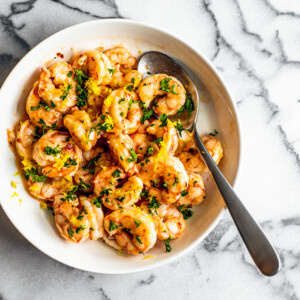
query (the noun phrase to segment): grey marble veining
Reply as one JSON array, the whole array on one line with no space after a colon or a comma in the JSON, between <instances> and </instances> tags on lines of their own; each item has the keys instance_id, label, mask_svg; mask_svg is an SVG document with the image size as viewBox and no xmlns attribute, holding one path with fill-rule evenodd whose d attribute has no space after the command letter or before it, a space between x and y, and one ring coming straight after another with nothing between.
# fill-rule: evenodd
<instances>
[{"instance_id":1,"label":"grey marble veining","mask_svg":"<svg viewBox=\"0 0 300 300\"><path fill-rule=\"evenodd\" d=\"M244 247L228 215L220 223L204 242L186 256L168 265L146 272L129 275L110 276L84 272L67 267L45 256L28 243L15 229L0 208L0 300L27 299L141 299L244 299L300 299L300 245L299 241L300 227L299 181L300 173L300 127L299 123L300 103L300 1L264 0L153 0L149 1L133 0L35 0L24 1L0 0L0 81L1 85L15 64L33 47L45 38L59 30L74 24L99 18L127 18L140 20L161 26L178 34L197 47L215 64L226 80L238 104L242 125L244 156L240 179L237 191L249 209L259 221L278 249L283 263L282 272L271 278L266 278L258 273Z\"/></svg>"}]
</instances>

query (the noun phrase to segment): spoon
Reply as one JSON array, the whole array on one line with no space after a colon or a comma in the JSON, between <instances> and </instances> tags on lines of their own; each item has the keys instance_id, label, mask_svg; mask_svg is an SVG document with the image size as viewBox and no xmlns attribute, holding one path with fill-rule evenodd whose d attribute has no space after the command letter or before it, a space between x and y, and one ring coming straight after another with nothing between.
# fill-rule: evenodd
<instances>
[{"instance_id":1,"label":"spoon","mask_svg":"<svg viewBox=\"0 0 300 300\"><path fill-rule=\"evenodd\" d=\"M181 114L170 117L180 119L185 131L188 132L198 148L212 176L216 183L225 202L235 224L253 260L258 268L264 275L269 276L275 275L279 271L281 264L278 254L270 242L257 222L253 218L242 203L233 189L221 172L216 164L208 152L200 138L196 125L199 112L199 99L197 90L189 75L179 63L167 55L160 52L150 51L143 54L140 59L138 65L138 71L144 75L144 78L154 74L161 73L176 77L184 85L194 101L195 109L190 116Z\"/></svg>"}]
</instances>

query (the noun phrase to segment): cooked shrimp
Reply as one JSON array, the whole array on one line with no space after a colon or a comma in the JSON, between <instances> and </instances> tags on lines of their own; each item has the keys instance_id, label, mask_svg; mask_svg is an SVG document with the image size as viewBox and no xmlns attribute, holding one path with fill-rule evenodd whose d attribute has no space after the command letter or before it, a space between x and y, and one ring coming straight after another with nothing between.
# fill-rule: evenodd
<instances>
[{"instance_id":1,"label":"cooked shrimp","mask_svg":"<svg viewBox=\"0 0 300 300\"><path fill-rule=\"evenodd\" d=\"M17 130L16 138L15 142L16 148L18 152L21 157L25 157L30 159L32 157L33 145L35 141L34 138L35 133L35 129L36 127L31 124L29 120L24 121L26 122L21 122Z\"/></svg>"},{"instance_id":2,"label":"cooked shrimp","mask_svg":"<svg viewBox=\"0 0 300 300\"><path fill-rule=\"evenodd\" d=\"M94 168L92 172L91 173L91 169L83 168L84 167L79 167L74 176L74 180L79 186L81 191L82 191L87 193L93 191L93 183L94 177L95 172L99 172L101 171L101 167Z\"/></svg>"},{"instance_id":3,"label":"cooked shrimp","mask_svg":"<svg viewBox=\"0 0 300 300\"><path fill-rule=\"evenodd\" d=\"M137 160L140 161L144 159L146 157L144 156L149 156L155 154L155 150L156 150L153 146L152 142L153 142L151 138L147 134L143 133L135 133L129 136L132 140L134 145L134 150L137 155Z\"/></svg>"},{"instance_id":4,"label":"cooked shrimp","mask_svg":"<svg viewBox=\"0 0 300 300\"><path fill-rule=\"evenodd\" d=\"M178 158L168 155L166 155L163 160L158 159L157 156L151 156L148 160L138 164L138 175L142 180L144 184L148 187L157 187L162 189L162 198L165 203L172 203L179 199L182 192L184 193L188 186L188 176L185 170L183 165Z\"/></svg>"},{"instance_id":5,"label":"cooked shrimp","mask_svg":"<svg viewBox=\"0 0 300 300\"><path fill-rule=\"evenodd\" d=\"M138 91L139 96L141 101L145 102L146 106L149 106L150 102L155 98L157 102L157 105L154 105L153 108L156 113L160 115L164 114L171 115L175 114L185 103L185 96L186 92L183 86L175 77L169 76L165 74L155 74L144 79L139 86Z\"/></svg>"},{"instance_id":6,"label":"cooked shrimp","mask_svg":"<svg viewBox=\"0 0 300 300\"><path fill-rule=\"evenodd\" d=\"M129 177L127 181L121 187L113 188L110 193L107 194L109 195L104 195L102 196L103 200L103 205L112 210L116 210L122 208L126 208L131 206L135 203L138 202L140 194L143 188L143 183L141 179L140 179L136 176L131 176L133 177Z\"/></svg>"},{"instance_id":7,"label":"cooked shrimp","mask_svg":"<svg viewBox=\"0 0 300 300\"><path fill-rule=\"evenodd\" d=\"M169 155L174 155L178 146L178 142L179 136L178 138L178 133L174 126L170 120L167 120L166 125L162 127L160 126L164 125L161 120L156 120L151 123L147 130L147 133L150 134L154 135L158 138L162 138L166 148L166 153L171 154Z\"/></svg>"},{"instance_id":8,"label":"cooked shrimp","mask_svg":"<svg viewBox=\"0 0 300 300\"><path fill-rule=\"evenodd\" d=\"M189 185L184 196L181 196L177 202L176 203L177 206L182 205L190 206L194 206L200 204L205 198L205 188L204 183L202 177L198 174L192 172L188 172L189 181Z\"/></svg>"},{"instance_id":9,"label":"cooked shrimp","mask_svg":"<svg viewBox=\"0 0 300 300\"><path fill-rule=\"evenodd\" d=\"M45 67L42 68L40 77L39 86L39 96L45 100L49 107L53 107L57 111L64 113L68 113L71 108L75 106L77 102L76 89L76 83L73 77L73 69L71 65L66 62L57 62L48 69Z\"/></svg>"},{"instance_id":10,"label":"cooked shrimp","mask_svg":"<svg viewBox=\"0 0 300 300\"><path fill-rule=\"evenodd\" d=\"M70 114L65 116L63 121L65 126L69 131L73 139L80 148L84 151L88 151L95 145L97 141L100 137L100 133L95 131L91 131L92 123L89 114L85 111L78 110Z\"/></svg>"},{"instance_id":11,"label":"cooked shrimp","mask_svg":"<svg viewBox=\"0 0 300 300\"><path fill-rule=\"evenodd\" d=\"M36 126L43 127L44 124L47 128L51 128L51 126L56 125L57 127L61 126L61 121L62 117L60 113L49 106L41 99L38 93L39 86L39 82L36 82L33 87L26 101L26 110L31 122Z\"/></svg>"},{"instance_id":12,"label":"cooked shrimp","mask_svg":"<svg viewBox=\"0 0 300 300\"><path fill-rule=\"evenodd\" d=\"M156 203L158 207L153 208L150 202L143 202L141 205L141 209L151 214L156 225L157 231L157 236L160 240L173 239L179 238L183 232L185 228L185 221L182 214L175 206L171 205L162 204Z\"/></svg>"},{"instance_id":13,"label":"cooked shrimp","mask_svg":"<svg viewBox=\"0 0 300 300\"><path fill-rule=\"evenodd\" d=\"M153 247L156 241L157 237L156 233L155 224L152 218L146 213L137 208L127 208L125 209L117 210L108 215L104 219L104 227L110 236L114 236L118 244L125 250L130 254L136 255L142 252L146 252Z\"/></svg>"},{"instance_id":14,"label":"cooked shrimp","mask_svg":"<svg viewBox=\"0 0 300 300\"><path fill-rule=\"evenodd\" d=\"M108 114L113 118L114 127L117 132L121 132L125 134L130 134L135 132L138 128L140 124L140 120L142 116L142 110L139 104L138 95L134 92L127 91L123 89L118 89L113 91L104 102L104 104L102 108L102 112L104 115Z\"/></svg>"},{"instance_id":15,"label":"cooked shrimp","mask_svg":"<svg viewBox=\"0 0 300 300\"><path fill-rule=\"evenodd\" d=\"M50 179L50 178L45 182L34 182L30 177L27 182L30 193L37 198L40 199L48 201L54 201L54 197L58 194L66 193L67 192L71 189L72 185L72 179L67 177L67 178L62 177L60 178L56 178Z\"/></svg>"},{"instance_id":16,"label":"cooked shrimp","mask_svg":"<svg viewBox=\"0 0 300 300\"><path fill-rule=\"evenodd\" d=\"M103 239L104 243L111 247L115 249L121 251L119 250L123 250L122 249L118 244L114 236L107 235L109 234L104 230Z\"/></svg>"},{"instance_id":17,"label":"cooked shrimp","mask_svg":"<svg viewBox=\"0 0 300 300\"><path fill-rule=\"evenodd\" d=\"M99 196L104 193L104 195L108 196L112 191L119 183L120 180L125 178L125 174L124 173L119 167L115 166L110 166L112 167L103 167L102 171L99 172L94 178L94 193L98 196Z\"/></svg>"},{"instance_id":18,"label":"cooked shrimp","mask_svg":"<svg viewBox=\"0 0 300 300\"><path fill-rule=\"evenodd\" d=\"M116 159L126 172L135 167L137 159L136 154L133 149L134 145L129 135L115 134L110 134L108 138L109 146L112 151L113 152Z\"/></svg>"},{"instance_id":19,"label":"cooked shrimp","mask_svg":"<svg viewBox=\"0 0 300 300\"><path fill-rule=\"evenodd\" d=\"M118 65L124 68L125 69L132 69L136 63L136 58L132 56L128 50L126 48L122 47L117 47L104 51L105 55L107 56L111 63L114 67Z\"/></svg>"},{"instance_id":20,"label":"cooked shrimp","mask_svg":"<svg viewBox=\"0 0 300 300\"><path fill-rule=\"evenodd\" d=\"M73 68L81 70L87 75L98 85L107 85L111 81L112 75L110 70L112 70L111 62L105 54L96 49L94 50L86 51L74 59L73 64Z\"/></svg>"},{"instance_id":21,"label":"cooked shrimp","mask_svg":"<svg viewBox=\"0 0 300 300\"><path fill-rule=\"evenodd\" d=\"M142 73L141 73L136 70L132 70L127 73L125 73L121 72L119 67L116 67L111 81L109 85L113 88L117 89L118 88L129 87L127 88L134 89L139 86L140 83L143 77Z\"/></svg>"},{"instance_id":22,"label":"cooked shrimp","mask_svg":"<svg viewBox=\"0 0 300 300\"><path fill-rule=\"evenodd\" d=\"M43 167L42 172L45 175L52 178L55 177L60 177L68 175L73 176L78 169L82 156L82 152L80 148L74 143L68 133L64 132L54 131L50 131L42 136L34 146L33 149L33 158L38 164L38 165Z\"/></svg>"},{"instance_id":23,"label":"cooked shrimp","mask_svg":"<svg viewBox=\"0 0 300 300\"><path fill-rule=\"evenodd\" d=\"M103 237L104 227L103 223L104 217L104 215L101 206L97 203L99 202L94 202L93 198L95 198L92 194L89 198L84 196L79 196L79 200L85 211L89 222L89 236L91 240L96 240Z\"/></svg>"},{"instance_id":24,"label":"cooked shrimp","mask_svg":"<svg viewBox=\"0 0 300 300\"><path fill-rule=\"evenodd\" d=\"M79 243L85 241L89 236L89 223L88 218L83 209L82 209L76 196L73 196L71 200L67 200L63 194L55 195L55 199L53 205L53 210L54 208L56 226L62 236L67 240L75 243Z\"/></svg>"},{"instance_id":25,"label":"cooked shrimp","mask_svg":"<svg viewBox=\"0 0 300 300\"><path fill-rule=\"evenodd\" d=\"M185 166L186 170L200 174L200 175L208 172L208 169L201 156L193 141L189 141L184 147L182 152L177 156ZM208 151L216 163L217 165L223 156L223 149L221 143L215 138L209 135L206 135L200 138Z\"/></svg>"}]
</instances>

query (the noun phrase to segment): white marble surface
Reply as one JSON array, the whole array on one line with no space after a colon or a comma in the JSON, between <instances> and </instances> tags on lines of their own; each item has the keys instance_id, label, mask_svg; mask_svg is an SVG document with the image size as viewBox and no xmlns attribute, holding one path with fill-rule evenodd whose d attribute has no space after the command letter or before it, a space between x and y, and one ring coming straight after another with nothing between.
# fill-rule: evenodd
<instances>
[{"instance_id":1,"label":"white marble surface","mask_svg":"<svg viewBox=\"0 0 300 300\"><path fill-rule=\"evenodd\" d=\"M247 206L261 224L276 246L282 259L283 267L279 274L271 278L264 277L258 273L244 247L228 214L205 241L189 254L173 263L151 271L130 275L113 276L88 273L69 268L47 257L29 244L14 228L0 208L0 300L29 299L164 299L283 299L300 299L300 206L299 202L300 190L300 126L299 122L300 102L300 0L143 0L32 0L26 1L0 0L0 84L22 56L43 39L59 30L74 24L98 18L123 18L136 19L161 26L176 33L198 47L217 67L226 79L238 105L242 123L244 153L242 170L237 190Z\"/></svg>"}]
</instances>

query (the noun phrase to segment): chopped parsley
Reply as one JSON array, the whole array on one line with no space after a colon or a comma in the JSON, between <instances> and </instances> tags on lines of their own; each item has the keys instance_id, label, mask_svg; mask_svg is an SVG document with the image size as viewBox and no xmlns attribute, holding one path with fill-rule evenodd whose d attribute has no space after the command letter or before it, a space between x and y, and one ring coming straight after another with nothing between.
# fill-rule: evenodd
<instances>
[{"instance_id":1,"label":"chopped parsley","mask_svg":"<svg viewBox=\"0 0 300 300\"><path fill-rule=\"evenodd\" d=\"M68 75L66 76L70 78L73 74L72 70L71 72L70 70L67 74Z\"/></svg>"},{"instance_id":2,"label":"chopped parsley","mask_svg":"<svg viewBox=\"0 0 300 300\"><path fill-rule=\"evenodd\" d=\"M78 186L76 185L74 185L71 189L66 195L65 198L61 198L62 201L72 201L76 199L76 195L74 193L78 190Z\"/></svg>"},{"instance_id":3,"label":"chopped parsley","mask_svg":"<svg viewBox=\"0 0 300 300\"><path fill-rule=\"evenodd\" d=\"M140 236L136 236L136 240L140 243L138 244L142 244L141 237Z\"/></svg>"},{"instance_id":4,"label":"chopped parsley","mask_svg":"<svg viewBox=\"0 0 300 300\"><path fill-rule=\"evenodd\" d=\"M186 100L184 105L178 110L178 114L180 115L184 109L186 109L189 117L191 116L191 114L195 109L195 105L192 99L191 100L191 95L187 93L186 94Z\"/></svg>"},{"instance_id":5,"label":"chopped parsley","mask_svg":"<svg viewBox=\"0 0 300 300\"><path fill-rule=\"evenodd\" d=\"M102 203L103 203L103 200L101 200L101 197L96 197L98 198L93 199L93 204L98 208L100 208Z\"/></svg>"},{"instance_id":6,"label":"chopped parsley","mask_svg":"<svg viewBox=\"0 0 300 300\"><path fill-rule=\"evenodd\" d=\"M40 101L38 105L39 106L31 106L30 109L32 111L38 110L39 108L43 108L48 111L52 110L51 109L47 104L46 102L42 101Z\"/></svg>"},{"instance_id":7,"label":"chopped parsley","mask_svg":"<svg viewBox=\"0 0 300 300\"><path fill-rule=\"evenodd\" d=\"M137 220L134 221L134 222L136 226L137 229L140 225L141 223L141 222Z\"/></svg>"},{"instance_id":8,"label":"chopped parsley","mask_svg":"<svg viewBox=\"0 0 300 300\"><path fill-rule=\"evenodd\" d=\"M114 69L110 69L108 68L109 73L112 75L115 73L115 67Z\"/></svg>"},{"instance_id":9,"label":"chopped parsley","mask_svg":"<svg viewBox=\"0 0 300 300\"><path fill-rule=\"evenodd\" d=\"M122 171L118 169L112 173L112 175L115 179L116 178L120 177L121 172Z\"/></svg>"},{"instance_id":10,"label":"chopped parsley","mask_svg":"<svg viewBox=\"0 0 300 300\"><path fill-rule=\"evenodd\" d=\"M85 230L85 227L82 225L80 225L76 230L77 235L80 231L81 230Z\"/></svg>"},{"instance_id":11,"label":"chopped parsley","mask_svg":"<svg viewBox=\"0 0 300 300\"><path fill-rule=\"evenodd\" d=\"M185 220L191 218L194 213L190 208L192 207L190 206L189 206L182 205L178 206L178 209L182 214Z\"/></svg>"},{"instance_id":12,"label":"chopped parsley","mask_svg":"<svg viewBox=\"0 0 300 300\"><path fill-rule=\"evenodd\" d=\"M125 101L125 98L122 98L118 100L118 104L120 104Z\"/></svg>"},{"instance_id":13,"label":"chopped parsley","mask_svg":"<svg viewBox=\"0 0 300 300\"><path fill-rule=\"evenodd\" d=\"M169 236L169 238L164 240L165 245L166 249L166 252L171 252L172 250L171 245L170 247L170 242L171 238Z\"/></svg>"},{"instance_id":14,"label":"chopped parsley","mask_svg":"<svg viewBox=\"0 0 300 300\"><path fill-rule=\"evenodd\" d=\"M182 132L184 129L184 127L182 125L180 120L178 120L174 126L177 130L180 136L181 138L182 136Z\"/></svg>"},{"instance_id":15,"label":"chopped parsley","mask_svg":"<svg viewBox=\"0 0 300 300\"><path fill-rule=\"evenodd\" d=\"M148 146L147 151L146 149L146 154L149 156L151 156L153 152L153 150L152 146Z\"/></svg>"},{"instance_id":16,"label":"chopped parsley","mask_svg":"<svg viewBox=\"0 0 300 300\"><path fill-rule=\"evenodd\" d=\"M83 178L78 178L80 179L80 183L79 188L86 191L87 190L90 188L90 185L86 183L81 179Z\"/></svg>"},{"instance_id":17,"label":"chopped parsley","mask_svg":"<svg viewBox=\"0 0 300 300\"><path fill-rule=\"evenodd\" d=\"M164 139L160 137L158 138L155 140L154 140L152 144L158 144L162 142L163 140Z\"/></svg>"},{"instance_id":18,"label":"chopped parsley","mask_svg":"<svg viewBox=\"0 0 300 300\"><path fill-rule=\"evenodd\" d=\"M72 85L68 84L70 85L67 85L66 89L64 90L63 95L59 98L63 101L65 101L65 100L67 97L69 93L70 89L72 89Z\"/></svg>"},{"instance_id":19,"label":"chopped parsley","mask_svg":"<svg viewBox=\"0 0 300 300\"><path fill-rule=\"evenodd\" d=\"M38 174L36 169L35 168L31 168L31 169L26 171L24 175L27 180L30 178L31 178L32 182L46 182L47 176L44 175L40 175Z\"/></svg>"},{"instance_id":20,"label":"chopped parsley","mask_svg":"<svg viewBox=\"0 0 300 300\"><path fill-rule=\"evenodd\" d=\"M170 89L169 82L173 79L171 78L165 78L160 81L160 86L161 86L159 90L164 91L168 93L172 91Z\"/></svg>"},{"instance_id":21,"label":"chopped parsley","mask_svg":"<svg viewBox=\"0 0 300 300\"><path fill-rule=\"evenodd\" d=\"M60 150L58 145L54 148L52 148L48 146L45 147L44 153L47 155L51 155L55 156L61 152L61 148Z\"/></svg>"},{"instance_id":22,"label":"chopped parsley","mask_svg":"<svg viewBox=\"0 0 300 300\"><path fill-rule=\"evenodd\" d=\"M110 231L117 229L119 227L112 221L110 221L109 230Z\"/></svg>"},{"instance_id":23,"label":"chopped parsley","mask_svg":"<svg viewBox=\"0 0 300 300\"><path fill-rule=\"evenodd\" d=\"M217 129L216 131L215 129L214 132L209 133L209 135L215 137L218 133Z\"/></svg>"},{"instance_id":24,"label":"chopped parsley","mask_svg":"<svg viewBox=\"0 0 300 300\"><path fill-rule=\"evenodd\" d=\"M167 126L167 124L168 118L166 114L162 114L160 117L161 125L160 123L159 127L163 127Z\"/></svg>"},{"instance_id":25,"label":"chopped parsley","mask_svg":"<svg viewBox=\"0 0 300 300\"><path fill-rule=\"evenodd\" d=\"M74 232L72 229L71 224L68 230L68 233L70 238L73 238Z\"/></svg>"},{"instance_id":26,"label":"chopped parsley","mask_svg":"<svg viewBox=\"0 0 300 300\"><path fill-rule=\"evenodd\" d=\"M132 162L136 162L137 160L137 155L133 149L130 149L129 153L130 151L130 156L131 157L127 158L127 162L130 162L128 163Z\"/></svg>"},{"instance_id":27,"label":"chopped parsley","mask_svg":"<svg viewBox=\"0 0 300 300\"><path fill-rule=\"evenodd\" d=\"M171 92L176 95L178 95L178 94L175 89L175 83L174 85L173 83Z\"/></svg>"},{"instance_id":28,"label":"chopped parsley","mask_svg":"<svg viewBox=\"0 0 300 300\"><path fill-rule=\"evenodd\" d=\"M143 114L141 118L141 123L144 124L146 120L150 120L151 118L154 113L153 109L149 110L146 106L144 102L140 101L140 107L142 108L142 112Z\"/></svg>"},{"instance_id":29,"label":"chopped parsley","mask_svg":"<svg viewBox=\"0 0 300 300\"><path fill-rule=\"evenodd\" d=\"M180 192L181 196L183 196L183 197L187 195L189 193L185 190L183 190L182 192L181 190L181 194Z\"/></svg>"},{"instance_id":30,"label":"chopped parsley","mask_svg":"<svg viewBox=\"0 0 300 300\"><path fill-rule=\"evenodd\" d=\"M152 196L151 201L147 204L147 208L151 209L151 208L155 210L155 211L157 215L157 208L159 208L161 204L158 202L156 197L154 196Z\"/></svg>"},{"instance_id":31,"label":"chopped parsley","mask_svg":"<svg viewBox=\"0 0 300 300\"><path fill-rule=\"evenodd\" d=\"M179 178L177 177L175 177L175 180L173 186L175 187L179 182Z\"/></svg>"},{"instance_id":32,"label":"chopped parsley","mask_svg":"<svg viewBox=\"0 0 300 300\"><path fill-rule=\"evenodd\" d=\"M72 166L76 166L77 164L76 160L69 157L67 161L64 163L64 167L70 168L68 167Z\"/></svg>"}]
</instances>

